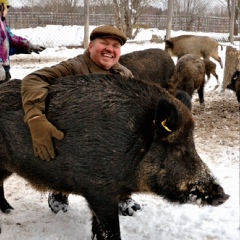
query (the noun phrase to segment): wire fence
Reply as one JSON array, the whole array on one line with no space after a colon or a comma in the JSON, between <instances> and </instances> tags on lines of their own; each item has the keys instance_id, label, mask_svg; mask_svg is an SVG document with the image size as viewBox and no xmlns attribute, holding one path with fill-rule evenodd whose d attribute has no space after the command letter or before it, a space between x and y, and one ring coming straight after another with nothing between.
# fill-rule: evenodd
<instances>
[{"instance_id":1,"label":"wire fence","mask_svg":"<svg viewBox=\"0 0 240 240\"><path fill-rule=\"evenodd\" d=\"M11 28L18 29L32 27L51 25L61 25L65 26L70 25L84 25L84 15L75 13L49 13L33 12L35 13L27 12L17 12L13 13L9 13L7 18L9 24ZM172 17L172 29L174 30L210 32L228 33L229 23L229 18L225 17L201 17L183 16L178 17ZM167 16L149 15L142 15L139 19L138 24L144 25L150 28L166 29L167 23ZM115 24L115 18L113 14L90 14L89 19L90 25ZM240 31L240 24L239 29Z\"/></svg>"},{"instance_id":2,"label":"wire fence","mask_svg":"<svg viewBox=\"0 0 240 240\"><path fill-rule=\"evenodd\" d=\"M32 10L35 9L31 7L26 8L27 5L26 0L11 0L12 7L9 12L7 18L8 23L11 29L14 30L30 28L43 27L50 25L71 26L84 26L85 17L82 11L78 13L68 13L50 12L46 12L46 9L39 10L36 12ZM212 15L211 6L209 9L209 13L204 13L203 16L192 15L184 16L173 16L172 21L172 30L177 31L198 32L207 33L219 33L219 39L215 40L227 42L229 41L229 17L217 17ZM167 15L160 14L158 15L145 15L140 16L136 25L146 28L156 28L160 30L165 30L167 27ZM115 25L115 14L89 14L89 25L95 26L99 25L108 24ZM240 23L237 27L237 32L240 32ZM57 36L59 34L54 32L50 33ZM239 36L235 36L235 38L240 38ZM238 18L238 24L240 21ZM31 2L34 3L34 0Z\"/></svg>"}]
</instances>

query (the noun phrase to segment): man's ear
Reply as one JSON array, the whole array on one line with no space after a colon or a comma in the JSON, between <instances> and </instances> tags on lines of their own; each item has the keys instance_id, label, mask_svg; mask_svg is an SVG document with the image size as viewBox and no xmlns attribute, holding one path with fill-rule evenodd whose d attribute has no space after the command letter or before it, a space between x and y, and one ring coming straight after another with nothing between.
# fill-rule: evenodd
<instances>
[{"instance_id":1,"label":"man's ear","mask_svg":"<svg viewBox=\"0 0 240 240\"><path fill-rule=\"evenodd\" d=\"M155 111L154 124L155 124L156 136L160 138L165 138L177 129L177 124L179 116L179 113L177 107L166 98L164 97L160 99L160 100Z\"/></svg>"}]
</instances>

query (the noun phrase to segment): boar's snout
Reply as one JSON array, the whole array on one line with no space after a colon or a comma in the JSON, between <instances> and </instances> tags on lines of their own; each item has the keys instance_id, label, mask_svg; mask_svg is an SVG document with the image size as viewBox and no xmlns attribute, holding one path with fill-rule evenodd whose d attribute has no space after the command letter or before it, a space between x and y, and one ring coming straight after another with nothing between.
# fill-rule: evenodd
<instances>
[{"instance_id":1,"label":"boar's snout","mask_svg":"<svg viewBox=\"0 0 240 240\"><path fill-rule=\"evenodd\" d=\"M218 206L224 203L230 196L227 193L226 195L222 187L218 185L214 185L212 196L208 199L210 205L214 206Z\"/></svg>"},{"instance_id":2,"label":"boar's snout","mask_svg":"<svg viewBox=\"0 0 240 240\"><path fill-rule=\"evenodd\" d=\"M213 184L209 186L204 188L202 184L196 184L191 190L189 195L189 199L191 203L196 203L203 206L205 205L218 206L224 203L230 196L224 192L223 188L217 184Z\"/></svg>"},{"instance_id":3,"label":"boar's snout","mask_svg":"<svg viewBox=\"0 0 240 240\"><path fill-rule=\"evenodd\" d=\"M219 197L215 199L213 199L212 204L212 206L218 206L222 204L227 200L229 199L227 198L231 197L227 194L225 194L221 197Z\"/></svg>"}]
</instances>

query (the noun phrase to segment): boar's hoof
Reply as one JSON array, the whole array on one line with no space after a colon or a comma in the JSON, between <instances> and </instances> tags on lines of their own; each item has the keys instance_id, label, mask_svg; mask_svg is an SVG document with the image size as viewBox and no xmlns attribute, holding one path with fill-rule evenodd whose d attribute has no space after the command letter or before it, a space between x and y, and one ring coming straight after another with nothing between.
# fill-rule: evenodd
<instances>
[{"instance_id":1,"label":"boar's hoof","mask_svg":"<svg viewBox=\"0 0 240 240\"><path fill-rule=\"evenodd\" d=\"M136 203L132 198L129 198L122 200L118 203L119 209L119 213L123 215L124 216L132 216L134 212L141 209L141 208L140 204Z\"/></svg>"},{"instance_id":2,"label":"boar's hoof","mask_svg":"<svg viewBox=\"0 0 240 240\"><path fill-rule=\"evenodd\" d=\"M69 203L68 200L68 196L64 195L60 192L56 194L53 193L49 193L48 199L48 203L50 208L54 213L58 213L61 209L63 212L67 212Z\"/></svg>"},{"instance_id":3,"label":"boar's hoof","mask_svg":"<svg viewBox=\"0 0 240 240\"><path fill-rule=\"evenodd\" d=\"M0 203L0 208L3 213L9 213L14 209L4 198Z\"/></svg>"},{"instance_id":4,"label":"boar's hoof","mask_svg":"<svg viewBox=\"0 0 240 240\"><path fill-rule=\"evenodd\" d=\"M227 200L229 199L227 198L231 197L227 194L224 194L224 196L214 199L213 198L212 205L213 206L218 206L222 204Z\"/></svg>"}]
</instances>

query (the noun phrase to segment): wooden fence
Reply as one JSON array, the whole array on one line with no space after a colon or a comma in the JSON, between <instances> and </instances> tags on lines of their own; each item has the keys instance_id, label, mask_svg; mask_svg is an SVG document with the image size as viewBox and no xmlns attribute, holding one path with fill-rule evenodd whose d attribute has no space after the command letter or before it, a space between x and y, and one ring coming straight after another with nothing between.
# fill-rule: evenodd
<instances>
[{"instance_id":1,"label":"wooden fence","mask_svg":"<svg viewBox=\"0 0 240 240\"><path fill-rule=\"evenodd\" d=\"M84 15L75 13L48 13L36 12L32 13L28 12L15 12L9 14L7 18L9 24L12 29L17 29L33 27L51 25L84 25ZM195 31L208 32L229 33L229 19L224 17L195 17L197 18L186 16L175 16L172 20L172 30ZM167 16L149 15L142 15L137 23L152 28L157 28L161 30L166 29L167 23ZM89 21L90 25L115 24L115 19L113 14L90 14ZM240 23L238 27L238 32L240 32Z\"/></svg>"}]
</instances>

